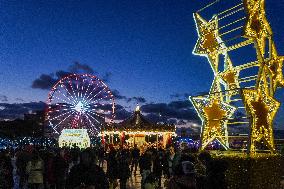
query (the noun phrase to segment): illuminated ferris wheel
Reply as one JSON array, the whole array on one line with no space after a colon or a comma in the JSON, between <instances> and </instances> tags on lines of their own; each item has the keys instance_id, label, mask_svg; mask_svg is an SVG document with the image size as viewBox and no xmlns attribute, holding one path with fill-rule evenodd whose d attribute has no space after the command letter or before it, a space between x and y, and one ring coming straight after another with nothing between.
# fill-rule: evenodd
<instances>
[{"instance_id":1,"label":"illuminated ferris wheel","mask_svg":"<svg viewBox=\"0 0 284 189\"><path fill-rule=\"evenodd\" d=\"M110 90L104 82L95 76L90 75L86 74L82 75L77 74L73 74L65 77L58 81L53 87L49 93L47 102L46 117L46 121L48 126L53 133L57 135L60 134L63 129L87 129L89 134L90 135L94 135L100 131L100 128L104 126L112 121L114 117L114 109L115 105L113 96Z\"/></svg>"}]
</instances>

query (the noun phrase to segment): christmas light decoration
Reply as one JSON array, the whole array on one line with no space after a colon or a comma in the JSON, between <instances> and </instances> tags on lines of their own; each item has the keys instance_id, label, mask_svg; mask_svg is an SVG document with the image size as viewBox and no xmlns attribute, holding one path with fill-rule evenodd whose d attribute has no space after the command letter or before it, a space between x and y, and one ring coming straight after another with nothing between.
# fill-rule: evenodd
<instances>
[{"instance_id":1,"label":"christmas light decoration","mask_svg":"<svg viewBox=\"0 0 284 189\"><path fill-rule=\"evenodd\" d=\"M226 90L228 94L227 97L227 101L229 101L231 96L234 95L238 94L238 89L240 88L239 81L238 79L240 70L235 67L233 67L233 65L228 55L226 55L225 60L225 67L224 71L220 73L221 82L225 85L225 90Z\"/></svg>"},{"instance_id":2,"label":"christmas light decoration","mask_svg":"<svg viewBox=\"0 0 284 189\"><path fill-rule=\"evenodd\" d=\"M225 48L225 47L218 33L218 21L217 16L215 16L208 22L204 19L197 13L195 13L194 16L195 21L198 32L199 39L198 40L193 51L193 53L197 55L205 56L207 57L213 71L216 73L218 72L218 67L220 50Z\"/></svg>"},{"instance_id":3,"label":"christmas light decoration","mask_svg":"<svg viewBox=\"0 0 284 189\"><path fill-rule=\"evenodd\" d=\"M277 87L284 87L283 68L283 63L284 57L278 55L273 38L273 34L270 26L266 18L264 0L244 0L243 2L213 15L212 19L209 22L202 18L201 13L210 7L214 6L220 1L215 1L198 10L194 15L198 35L198 39L193 51L193 54L207 57L208 60L214 73L214 80L208 95L194 97L190 97L192 102L202 121L203 126L201 136L202 150L208 142L219 136L226 138L226 126L247 123L250 128L250 144L247 151L253 154L257 151L257 143L263 140L272 153L275 151L273 134L273 121L280 104L274 97ZM233 52L237 49L245 47L253 43L256 50L256 57L253 53L251 56L258 59L235 66L230 57L228 52ZM231 116L236 109L246 109L246 115L243 119L251 119L251 122L243 121L235 121ZM240 78L240 72L251 68L258 69L257 75L253 74ZM224 40L223 37L242 29L243 33L234 35L231 38ZM246 16L239 17L235 15L240 13L243 9ZM221 90L220 83L224 85L225 91ZM220 62L220 56L224 56L224 62ZM220 64L224 64L224 70L220 70ZM230 17L229 24L224 20ZM266 48L266 41L268 41L268 48ZM246 21L240 26L241 21ZM219 26L220 22L225 25ZM226 143L225 139L221 143ZM222 32L218 31L222 28ZM230 45L226 44L230 41ZM234 102L235 108L232 105ZM231 42L236 41L236 43Z\"/></svg>"},{"instance_id":4,"label":"christmas light decoration","mask_svg":"<svg viewBox=\"0 0 284 189\"><path fill-rule=\"evenodd\" d=\"M245 26L244 32L244 36L246 37L255 39L257 44L257 47L260 51L262 56L265 52L265 42L266 38L272 35L272 31L268 22L265 15L264 2L266 1L262 0L244 0L244 4L247 14L247 22Z\"/></svg>"},{"instance_id":5,"label":"christmas light decoration","mask_svg":"<svg viewBox=\"0 0 284 189\"><path fill-rule=\"evenodd\" d=\"M267 80L265 72L267 70L264 70L261 79L259 88L255 90L247 89L243 89L243 97L246 104L247 112L251 115L252 123L251 127L250 146L250 151L255 153L255 142L260 142L262 138L269 149L273 152L275 152L274 145L273 130L273 126L272 126L275 115L277 111L281 104L273 98L273 97L269 95L269 89L267 85Z\"/></svg>"},{"instance_id":6,"label":"christmas light decoration","mask_svg":"<svg viewBox=\"0 0 284 189\"><path fill-rule=\"evenodd\" d=\"M190 99L199 115L202 121L201 149L203 149L211 142L216 139L217 140L227 149L228 148L227 133L227 119L232 116L233 112L236 111L234 107L226 103L222 102L222 100L214 95L212 95L208 98L198 97L191 97Z\"/></svg>"},{"instance_id":7,"label":"christmas light decoration","mask_svg":"<svg viewBox=\"0 0 284 189\"><path fill-rule=\"evenodd\" d=\"M90 147L90 139L88 133L86 129L65 129L63 130L62 130L61 134L59 137L58 144L59 142L59 147L73 147L75 146L81 148L85 148Z\"/></svg>"},{"instance_id":8,"label":"christmas light decoration","mask_svg":"<svg viewBox=\"0 0 284 189\"><path fill-rule=\"evenodd\" d=\"M268 68L269 73L271 82L271 93L274 94L277 88L281 86L284 87L284 80L282 70L284 57L282 56L278 56L278 54L274 43L272 43L271 48L270 57L266 64L266 65Z\"/></svg>"},{"instance_id":9,"label":"christmas light decoration","mask_svg":"<svg viewBox=\"0 0 284 189\"><path fill-rule=\"evenodd\" d=\"M148 137L156 137L157 141L156 140L157 144L159 141L159 137L162 137L164 142L163 141L163 146L165 147L167 143L167 138L176 136L176 132L175 134L176 129L175 125L161 124L153 124L151 123L141 114L139 105L137 103L137 105L134 112L131 116L120 123L116 124L113 124L112 127L108 127L104 128L103 132L100 133L99 136L108 136L108 138L115 136L119 136L120 140L123 141L127 138L129 139L127 140L130 145L138 144L138 146L143 145Z\"/></svg>"},{"instance_id":10,"label":"christmas light decoration","mask_svg":"<svg viewBox=\"0 0 284 189\"><path fill-rule=\"evenodd\" d=\"M45 116L48 127L54 136L59 136L63 129L86 129L91 136L97 134L101 128L107 125L107 122L111 122L114 116L114 109L115 105L113 96L110 90L103 81L94 76L86 74L83 75L79 74L71 74L59 80L52 88L48 96L46 114Z\"/></svg>"}]
</instances>

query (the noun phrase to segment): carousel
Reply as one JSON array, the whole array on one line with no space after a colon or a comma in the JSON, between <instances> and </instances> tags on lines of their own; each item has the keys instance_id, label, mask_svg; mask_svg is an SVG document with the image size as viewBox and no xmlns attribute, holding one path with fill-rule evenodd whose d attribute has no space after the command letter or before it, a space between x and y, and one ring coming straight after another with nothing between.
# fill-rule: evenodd
<instances>
[{"instance_id":1,"label":"carousel","mask_svg":"<svg viewBox=\"0 0 284 189\"><path fill-rule=\"evenodd\" d=\"M149 144L157 145L164 147L172 141L172 137L176 136L175 129L175 125L171 124L150 123L141 113L140 108L138 104L134 112L131 116L120 123L114 125L103 130L101 134L103 142L107 142L113 144L118 144L116 143L125 144L132 146L136 145L139 147Z\"/></svg>"}]
</instances>

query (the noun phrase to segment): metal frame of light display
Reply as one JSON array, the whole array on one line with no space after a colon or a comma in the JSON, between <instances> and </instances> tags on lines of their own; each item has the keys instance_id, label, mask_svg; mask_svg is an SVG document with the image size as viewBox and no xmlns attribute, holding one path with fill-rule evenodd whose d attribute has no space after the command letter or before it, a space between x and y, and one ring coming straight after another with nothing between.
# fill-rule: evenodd
<instances>
[{"instance_id":1,"label":"metal frame of light display","mask_svg":"<svg viewBox=\"0 0 284 189\"><path fill-rule=\"evenodd\" d=\"M273 120L281 104L274 98L275 92L278 87L284 87L283 70L283 63L284 57L278 55L275 44L273 40L271 28L266 18L264 4L264 0L244 0L244 1L219 13L214 15L210 21L205 20L201 15L201 12L219 2L215 1L194 13L193 15L196 25L198 35L198 39L193 51L193 54L207 57L209 63L212 69L214 76L214 80L208 95L189 97L202 122L201 143L201 150L205 149L208 144L214 140L218 140L227 150L229 148L228 139L227 124L238 124L238 121L232 122L234 119L234 112L240 109L245 109L246 113L246 117L249 121L241 123L246 123L250 126L250 131L248 147L248 153L255 153L257 149L256 142L263 141L270 152L275 153L273 130ZM229 52L247 46L253 44L256 51L257 60L239 65L234 65L230 57ZM229 40L224 40L223 36L231 33L242 29L242 36L236 36L243 40L232 45L227 45L226 42L235 39L236 37ZM225 25L219 26L219 21L237 13L244 10L245 16L226 23ZM240 71L255 67L258 69L257 75L251 75L241 78ZM237 23L241 21L246 21L243 25L231 28ZM230 29L221 33L219 29L223 29L230 26ZM254 81L253 86L244 86L244 84ZM237 100L242 103L242 107L234 104ZM219 64L223 64L223 69L219 69ZM219 56L224 56L222 62ZM239 96L238 100L233 97ZM224 90L221 89L223 84ZM266 57L267 53L270 56Z\"/></svg>"}]
</instances>

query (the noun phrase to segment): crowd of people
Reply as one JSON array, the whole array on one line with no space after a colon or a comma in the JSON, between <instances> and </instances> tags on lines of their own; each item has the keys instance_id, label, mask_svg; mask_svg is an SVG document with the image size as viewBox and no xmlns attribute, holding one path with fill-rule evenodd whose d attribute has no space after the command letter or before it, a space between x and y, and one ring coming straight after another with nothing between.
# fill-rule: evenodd
<instances>
[{"instance_id":1,"label":"crowd of people","mask_svg":"<svg viewBox=\"0 0 284 189\"><path fill-rule=\"evenodd\" d=\"M83 188L94 189L113 189L118 188L123 189L127 189L127 181L133 176L141 175L141 189L157 189L161 188L176 189L223 189L227 188L225 180L225 172L227 168L226 162L215 160L207 152L197 153L187 149L181 150L172 146L165 148L158 148L151 147L142 149L135 146L131 148L127 147L109 145L106 147L89 148L82 150L75 148L69 149L61 148L63 149L26 147L18 150L2 150L0 153L0 189L9 189L13 188L26 189L79 189Z\"/></svg>"}]
</instances>

